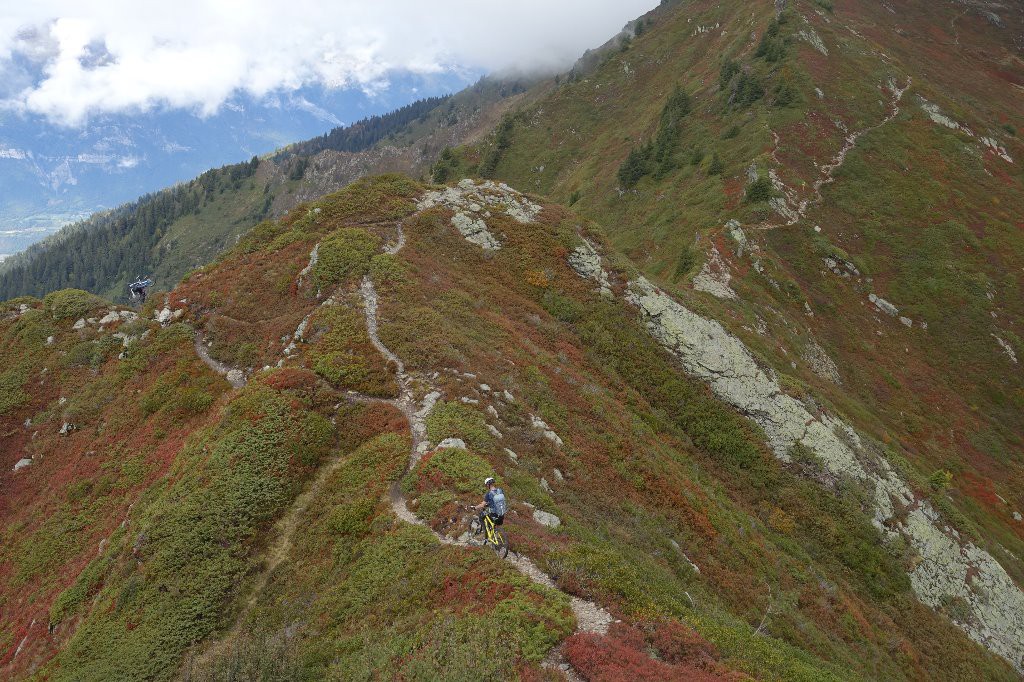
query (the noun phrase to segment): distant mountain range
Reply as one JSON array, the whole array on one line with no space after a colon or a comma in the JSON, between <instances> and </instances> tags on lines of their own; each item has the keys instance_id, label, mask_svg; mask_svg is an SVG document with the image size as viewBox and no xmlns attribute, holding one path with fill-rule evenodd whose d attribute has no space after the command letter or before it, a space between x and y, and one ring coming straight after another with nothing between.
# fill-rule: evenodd
<instances>
[{"instance_id":1,"label":"distant mountain range","mask_svg":"<svg viewBox=\"0 0 1024 682\"><path fill-rule=\"evenodd\" d=\"M0 113L0 261L68 224L160 188L193 178L206 169L268 152L371 115L387 112L420 98L449 93L463 88L474 75L450 74L429 79L402 75L394 77L389 88L372 96L355 89L333 90L314 86L257 100L241 95L206 119L188 111L170 110L100 116L81 128L66 128L39 117Z\"/></svg>"}]
</instances>

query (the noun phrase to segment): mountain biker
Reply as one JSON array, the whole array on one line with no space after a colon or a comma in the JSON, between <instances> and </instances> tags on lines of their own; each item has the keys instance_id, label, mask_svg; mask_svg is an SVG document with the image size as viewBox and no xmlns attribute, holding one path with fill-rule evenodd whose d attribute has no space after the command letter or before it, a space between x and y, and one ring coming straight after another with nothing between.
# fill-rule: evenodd
<instances>
[{"instance_id":1,"label":"mountain biker","mask_svg":"<svg viewBox=\"0 0 1024 682\"><path fill-rule=\"evenodd\" d=\"M139 300L143 304L145 303L148 289L153 284L152 280L147 278L145 279L141 276L139 276L136 281L129 284L130 298Z\"/></svg>"},{"instance_id":2,"label":"mountain biker","mask_svg":"<svg viewBox=\"0 0 1024 682\"><path fill-rule=\"evenodd\" d=\"M489 517L496 527L503 524L504 516L507 510L507 503L504 492L501 488L497 486L494 477L487 477L484 482L486 492L482 502L474 507L479 513L478 517L479 521L478 534L483 529L485 516Z\"/></svg>"}]
</instances>

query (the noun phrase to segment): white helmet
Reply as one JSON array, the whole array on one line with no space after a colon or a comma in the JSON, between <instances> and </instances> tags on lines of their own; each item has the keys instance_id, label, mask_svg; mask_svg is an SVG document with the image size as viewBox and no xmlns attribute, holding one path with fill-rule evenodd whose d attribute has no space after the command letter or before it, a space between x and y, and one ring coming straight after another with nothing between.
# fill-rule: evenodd
<instances>
[{"instance_id":1,"label":"white helmet","mask_svg":"<svg viewBox=\"0 0 1024 682\"><path fill-rule=\"evenodd\" d=\"M494 483L495 483L495 479L492 477L487 477L484 482L484 486L489 486Z\"/></svg>"}]
</instances>

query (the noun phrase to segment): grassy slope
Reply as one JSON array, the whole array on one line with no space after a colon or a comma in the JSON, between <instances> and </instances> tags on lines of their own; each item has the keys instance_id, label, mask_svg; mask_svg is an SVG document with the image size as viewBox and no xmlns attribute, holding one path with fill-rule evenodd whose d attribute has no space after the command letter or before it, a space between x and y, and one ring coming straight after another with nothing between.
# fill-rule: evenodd
<instances>
[{"instance_id":1,"label":"grassy slope","mask_svg":"<svg viewBox=\"0 0 1024 682\"><path fill-rule=\"evenodd\" d=\"M1024 314L1020 274L1024 257L1021 160L1024 149L1013 131L1021 127L1019 83L1024 69L1008 42L1022 18L1009 8L1002 30L961 6L912 3L893 13L870 3L840 4L832 14L814 2L794 2L781 27L785 57L775 62L756 56L760 37L774 14L770 4L692 2L655 10L644 33L583 79L568 78L533 92L515 118L508 145L495 169L496 177L573 204L575 211L601 223L610 242L653 278L727 325L795 385L813 388L905 459L920 484L936 470L950 470L954 487L934 496L964 531L985 542L1020 579L1020 566L1007 551L1020 556L1024 529L1010 515L1022 507L1024 380L992 335L1005 339L1021 355L1019 327ZM792 227L759 229L783 220L765 205L743 201L748 167L776 168L786 184L808 197L821 165L836 156L844 137L835 120L851 132L876 125L887 116L890 77L901 87L913 79L896 119L861 138L807 217ZM635 188L620 195L617 172L630 150L655 137L662 106L677 84L691 94L695 105L681 128L677 168L662 178L644 177ZM688 287L713 242L728 260L741 301L722 302ZM766 98L749 106L729 105L717 82L723 61L733 58L765 83ZM766 272L759 275L720 228L730 217L740 219ZM803 356L813 342L821 345L836 362L843 385L821 379ZM919 107L919 94L974 130L975 138L933 124ZM889 299L917 324L912 331L874 310L866 299L871 292ZM822 258L837 255L856 263L864 276L846 281L825 269ZM462 150L462 171L470 172L493 151L493 142ZM994 136L1016 160L1011 165L983 148L977 136ZM790 107L773 105L776 86L790 85L799 93ZM810 29L823 39L828 57L794 34ZM725 168L720 176L708 172L716 153Z\"/></svg>"}]
</instances>

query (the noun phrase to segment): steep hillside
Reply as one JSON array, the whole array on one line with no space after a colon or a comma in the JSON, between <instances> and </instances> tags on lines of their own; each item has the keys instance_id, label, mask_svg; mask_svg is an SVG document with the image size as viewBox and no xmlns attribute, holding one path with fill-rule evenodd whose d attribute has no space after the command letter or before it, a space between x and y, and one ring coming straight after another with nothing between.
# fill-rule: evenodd
<instances>
[{"instance_id":1,"label":"steep hillside","mask_svg":"<svg viewBox=\"0 0 1024 682\"><path fill-rule=\"evenodd\" d=\"M489 143L465 150L453 173L480 171L570 203L582 214L609 226L608 237L650 276L713 310L782 368L796 362L802 380L821 384L837 401L853 396L879 419L878 430L918 447L934 469L972 465L964 474L1007 480L1004 497L1020 488L1024 388L1016 359L1024 350L1020 342L1023 202L1020 163L1024 68L1019 49L1024 22L1019 5L990 9L970 3L910 3L898 10L873 3L819 3L798 1L777 15L772 3L700 3L677 3L653 13L643 34L585 79L570 78L532 95L531 104L513 113ZM676 87L685 97L677 114L670 111ZM1012 510L998 504L993 510L1008 521ZM772 329L769 338L743 330ZM996 499L989 491L978 503L987 505ZM779 352L780 340L797 358Z\"/></svg>"},{"instance_id":2,"label":"steep hillside","mask_svg":"<svg viewBox=\"0 0 1024 682\"><path fill-rule=\"evenodd\" d=\"M889 458L920 484L964 536L987 541L1005 566L1016 567L1024 513L1024 377L1020 369L1024 257L1024 146L1017 132L1024 124L1024 62L1021 57L1024 15L1019 4L960 2L887 4L808 2L771 3L669 2L643 20L641 34L589 74L539 88L485 143L461 149L445 167L445 173L483 173L561 200L604 227L608 240L656 282L697 310L720 321L784 378L783 385L847 416L884 446Z\"/></svg>"},{"instance_id":3,"label":"steep hillside","mask_svg":"<svg viewBox=\"0 0 1024 682\"><path fill-rule=\"evenodd\" d=\"M530 81L485 79L451 98L430 98L289 147L267 157L208 171L193 180L75 224L0 265L0 298L43 294L64 287L80 288L124 302L127 284L141 273L152 275L158 287L171 288L190 270L210 262L262 219L279 217L299 203L321 197L365 175L384 172L403 172L418 176L428 168L444 148L473 140L495 125L503 110Z\"/></svg>"},{"instance_id":4,"label":"steep hillside","mask_svg":"<svg viewBox=\"0 0 1024 682\"><path fill-rule=\"evenodd\" d=\"M883 446L812 404L802 389L760 368L739 340L651 285L626 260L605 256L597 230L566 208L541 203L500 184L464 181L453 187L423 187L399 175L356 184L251 232L217 264L202 268L137 320L79 292L11 302L3 324L9 400L3 405L2 637L7 675L51 679L371 678L380 670L412 679L459 679L483 676L559 679L570 668L590 679L847 679L1014 679L1012 668L919 598L921 572L948 587L953 618L983 623L991 648L1010 656L1024 613L1024 596L986 550L947 530L927 491L885 462ZM465 544L465 505L478 499L480 478L494 472L514 500L506 528L517 554L510 563ZM750 421L736 402L736 380L736 376L767 419ZM936 550L951 551L947 565L935 565ZM958 573L961 547L970 579Z\"/></svg>"},{"instance_id":5,"label":"steep hillside","mask_svg":"<svg viewBox=\"0 0 1024 682\"><path fill-rule=\"evenodd\" d=\"M1024 270L1023 8L985 2L667 1L568 73L519 93L480 90L451 99L362 152L286 150L161 231L152 250L166 287L137 318L83 292L62 291L4 306L0 414L0 648L9 677L46 679L373 679L377 674L408 679L871 679L1018 679L1024 668L1024 377L1019 370ZM464 534L484 476L494 473L514 501L506 526L516 553L503 562ZM242 219L257 204L272 220ZM382 169L406 173L354 180Z\"/></svg>"}]
</instances>

